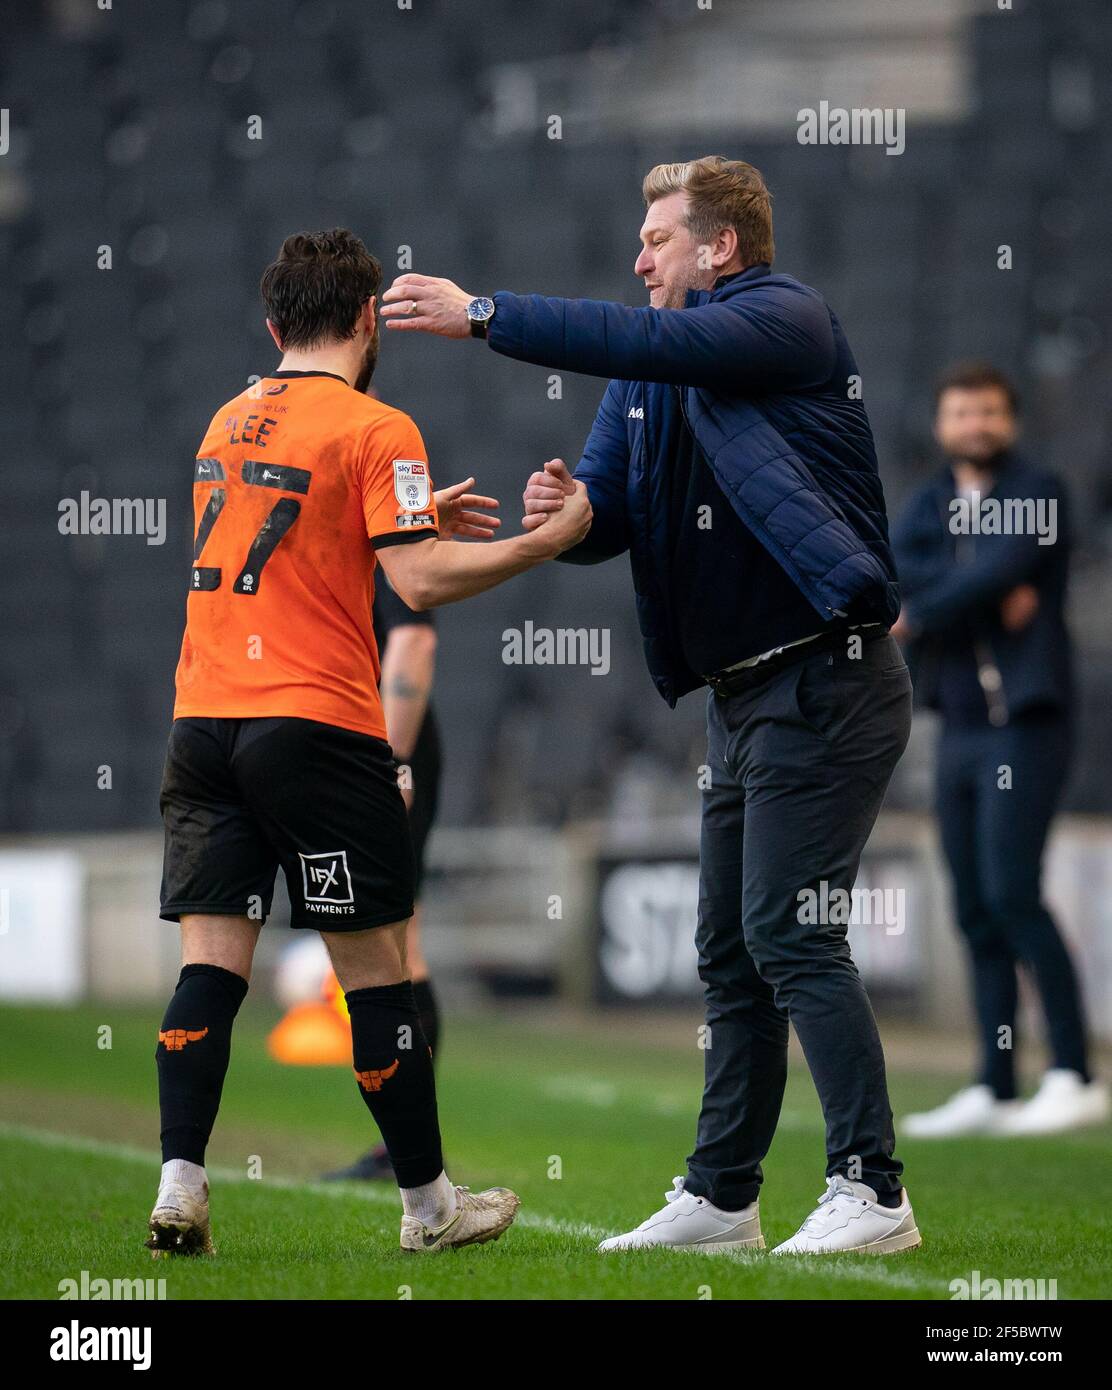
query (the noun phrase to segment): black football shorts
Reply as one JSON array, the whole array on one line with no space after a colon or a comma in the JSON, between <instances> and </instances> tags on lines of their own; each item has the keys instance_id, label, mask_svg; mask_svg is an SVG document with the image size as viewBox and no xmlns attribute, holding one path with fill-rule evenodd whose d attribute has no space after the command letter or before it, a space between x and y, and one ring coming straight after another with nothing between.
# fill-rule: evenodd
<instances>
[{"instance_id":1,"label":"black football shorts","mask_svg":"<svg viewBox=\"0 0 1112 1390\"><path fill-rule=\"evenodd\" d=\"M315 721L289 717L247 719L182 718L173 722L159 799L166 831L160 917L174 922L184 914L244 915L263 922L269 914L278 866L285 872L291 906L291 926L326 931L355 931L405 920L413 913L415 866L411 835L389 744L372 736Z\"/></svg>"}]
</instances>

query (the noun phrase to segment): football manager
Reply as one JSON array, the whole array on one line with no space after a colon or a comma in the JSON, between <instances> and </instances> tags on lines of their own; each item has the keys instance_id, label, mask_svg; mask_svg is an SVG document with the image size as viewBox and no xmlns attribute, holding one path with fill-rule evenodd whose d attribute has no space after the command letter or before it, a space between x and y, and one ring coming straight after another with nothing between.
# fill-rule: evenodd
<instances>
[{"instance_id":1,"label":"football manager","mask_svg":"<svg viewBox=\"0 0 1112 1390\"><path fill-rule=\"evenodd\" d=\"M588 565L629 552L647 664L667 703L706 687L710 784L703 793L700 898L696 936L709 1030L704 1089L695 1147L661 1209L634 1230L602 1243L603 1251L649 1246L725 1249L763 1246L758 1205L763 1161L775 1132L785 1087L789 1020L794 1025L822 1103L826 1128L826 1186L817 1207L775 1253L896 1252L921 1244L896 1157L883 1054L871 1006L848 948L846 912L807 910L807 903L844 903L910 726L911 688L906 665L889 630L900 609L883 494L856 364L840 323L818 291L775 271L770 195L759 171L745 163L715 156L654 167L644 180L645 212L635 270L649 293L648 307L510 293L471 294L449 280L406 273L383 296L388 328L483 340L501 354L542 366L610 378L574 478L586 484L594 514L590 532L561 558ZM525 490L526 526L543 526L573 485L563 461L551 460Z\"/></svg>"}]
</instances>

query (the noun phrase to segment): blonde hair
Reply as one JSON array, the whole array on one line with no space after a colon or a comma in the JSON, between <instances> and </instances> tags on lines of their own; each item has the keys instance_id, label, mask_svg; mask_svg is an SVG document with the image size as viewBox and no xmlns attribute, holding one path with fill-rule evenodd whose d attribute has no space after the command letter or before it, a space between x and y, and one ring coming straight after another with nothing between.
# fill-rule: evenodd
<instances>
[{"instance_id":1,"label":"blonde hair","mask_svg":"<svg viewBox=\"0 0 1112 1390\"><path fill-rule=\"evenodd\" d=\"M690 199L685 224L700 243L709 244L722 228L731 227L737 232L739 254L745 266L772 261L775 253L772 225L771 195L760 172L748 163L719 156L706 156L691 161L660 164L651 169L643 180L643 195L647 207L660 198L676 192L686 192Z\"/></svg>"}]
</instances>

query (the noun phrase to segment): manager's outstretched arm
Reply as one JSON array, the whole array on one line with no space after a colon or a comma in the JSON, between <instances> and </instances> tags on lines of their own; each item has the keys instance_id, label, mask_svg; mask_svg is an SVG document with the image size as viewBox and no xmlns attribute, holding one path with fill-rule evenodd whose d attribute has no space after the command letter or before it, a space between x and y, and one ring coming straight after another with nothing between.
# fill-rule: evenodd
<instances>
[{"instance_id":1,"label":"manager's outstretched arm","mask_svg":"<svg viewBox=\"0 0 1112 1390\"><path fill-rule=\"evenodd\" d=\"M486 335L489 345L501 354L540 365L610 378L759 391L800 390L823 383L834 369L835 347L830 315L819 295L805 287L781 284L758 287L728 303L710 303L683 309L632 308L618 303L497 292ZM427 332L456 339L472 336L467 307L475 298L449 280L408 273L397 278L383 296L381 315L390 330Z\"/></svg>"}]
</instances>

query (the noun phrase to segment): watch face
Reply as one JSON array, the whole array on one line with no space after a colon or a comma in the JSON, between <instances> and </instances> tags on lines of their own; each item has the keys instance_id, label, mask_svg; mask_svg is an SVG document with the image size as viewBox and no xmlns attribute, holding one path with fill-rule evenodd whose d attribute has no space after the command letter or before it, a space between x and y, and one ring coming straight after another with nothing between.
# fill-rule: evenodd
<instances>
[{"instance_id":1,"label":"watch face","mask_svg":"<svg viewBox=\"0 0 1112 1390\"><path fill-rule=\"evenodd\" d=\"M488 297L478 297L470 302L467 307L468 317L475 321L485 321L492 317L495 311L493 300Z\"/></svg>"}]
</instances>

